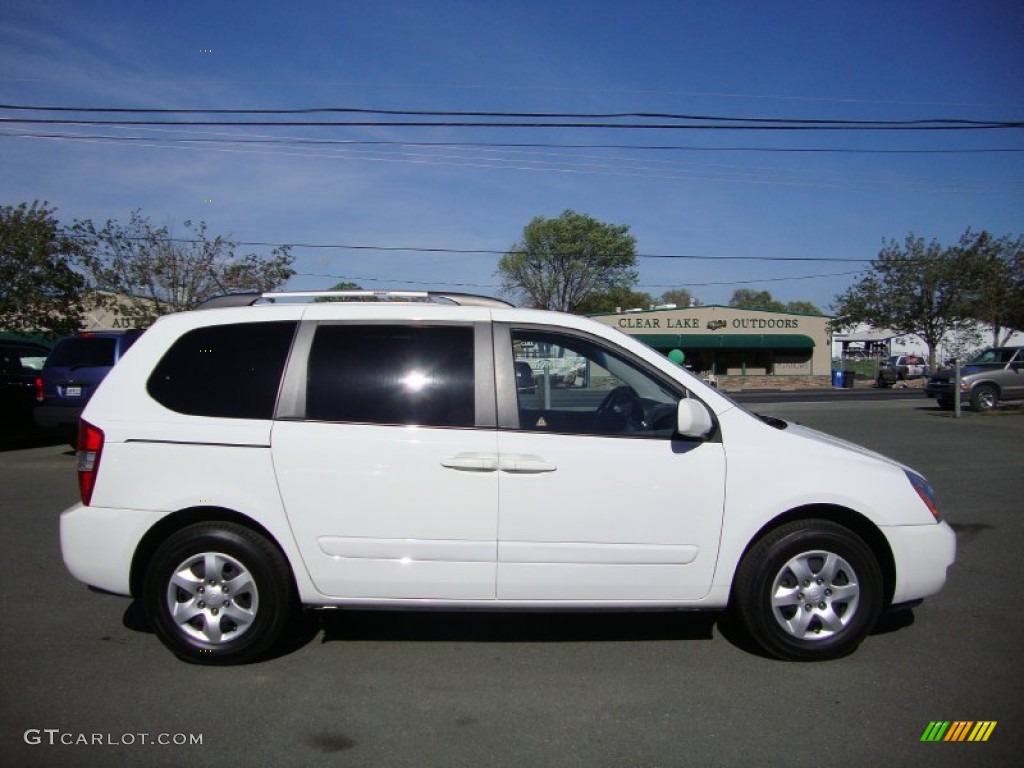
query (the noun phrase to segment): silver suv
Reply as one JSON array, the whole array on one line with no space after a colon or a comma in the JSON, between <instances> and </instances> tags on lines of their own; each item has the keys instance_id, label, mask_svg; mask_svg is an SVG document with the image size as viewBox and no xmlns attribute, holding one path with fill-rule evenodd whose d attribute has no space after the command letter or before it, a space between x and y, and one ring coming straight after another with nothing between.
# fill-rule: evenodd
<instances>
[{"instance_id":1,"label":"silver suv","mask_svg":"<svg viewBox=\"0 0 1024 768\"><path fill-rule=\"evenodd\" d=\"M960 397L967 400L975 411L986 411L996 408L1001 401L1024 399L1024 347L993 347L983 351L961 369ZM955 391L954 374L953 370L942 370L931 376L925 388L926 396L936 398L940 407L947 410L955 407Z\"/></svg>"}]
</instances>

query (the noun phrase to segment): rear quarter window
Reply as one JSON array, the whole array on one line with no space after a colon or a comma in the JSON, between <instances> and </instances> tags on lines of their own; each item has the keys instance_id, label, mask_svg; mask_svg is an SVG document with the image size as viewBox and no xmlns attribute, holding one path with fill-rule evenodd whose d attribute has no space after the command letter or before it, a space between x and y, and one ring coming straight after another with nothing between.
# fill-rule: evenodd
<instances>
[{"instance_id":1,"label":"rear quarter window","mask_svg":"<svg viewBox=\"0 0 1024 768\"><path fill-rule=\"evenodd\" d=\"M475 424L473 328L465 326L323 325L316 330L309 358L306 416L309 420L450 427L467 427Z\"/></svg>"},{"instance_id":2,"label":"rear quarter window","mask_svg":"<svg viewBox=\"0 0 1024 768\"><path fill-rule=\"evenodd\" d=\"M243 323L196 328L180 337L165 354L148 378L147 389L151 397L170 410L189 415L232 418L272 419L280 381L296 326L294 321L283 322Z\"/></svg>"}]
</instances>

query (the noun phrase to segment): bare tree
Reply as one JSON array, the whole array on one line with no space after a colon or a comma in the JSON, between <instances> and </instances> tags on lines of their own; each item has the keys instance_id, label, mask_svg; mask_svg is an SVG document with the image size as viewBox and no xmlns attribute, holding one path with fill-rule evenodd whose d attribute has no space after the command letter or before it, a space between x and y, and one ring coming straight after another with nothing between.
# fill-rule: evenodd
<instances>
[{"instance_id":1,"label":"bare tree","mask_svg":"<svg viewBox=\"0 0 1024 768\"><path fill-rule=\"evenodd\" d=\"M156 226L136 209L125 224L110 219L101 229L88 220L74 223L74 232L88 253L85 262L93 288L107 293L98 295L98 302L130 311L142 325L147 325L162 314L191 309L210 297L229 292L274 290L295 274L291 267L293 259L287 247L275 248L268 257L250 253L239 255L235 252L236 244L220 236L211 237L204 222L184 221L187 237L175 239L167 226Z\"/></svg>"}]
</instances>

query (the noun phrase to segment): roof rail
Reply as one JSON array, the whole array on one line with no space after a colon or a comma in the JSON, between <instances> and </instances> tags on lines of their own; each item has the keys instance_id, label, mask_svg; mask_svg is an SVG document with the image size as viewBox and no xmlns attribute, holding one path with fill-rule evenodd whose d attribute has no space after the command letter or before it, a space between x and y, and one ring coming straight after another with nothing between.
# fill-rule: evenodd
<instances>
[{"instance_id":1,"label":"roof rail","mask_svg":"<svg viewBox=\"0 0 1024 768\"><path fill-rule=\"evenodd\" d=\"M204 301L195 307L197 310L229 307L248 306L253 304L261 298L262 294L257 292L246 292L244 293L235 293L225 294L213 297Z\"/></svg>"},{"instance_id":2,"label":"roof rail","mask_svg":"<svg viewBox=\"0 0 1024 768\"><path fill-rule=\"evenodd\" d=\"M357 290L329 291L314 291L252 292L227 294L211 298L197 306L196 309L206 309L255 305L259 303L274 303L280 300L300 300L337 299L355 301L396 302L425 302L448 303L461 306L506 307L515 306L508 302L497 298L466 293L423 291L391 291Z\"/></svg>"}]
</instances>

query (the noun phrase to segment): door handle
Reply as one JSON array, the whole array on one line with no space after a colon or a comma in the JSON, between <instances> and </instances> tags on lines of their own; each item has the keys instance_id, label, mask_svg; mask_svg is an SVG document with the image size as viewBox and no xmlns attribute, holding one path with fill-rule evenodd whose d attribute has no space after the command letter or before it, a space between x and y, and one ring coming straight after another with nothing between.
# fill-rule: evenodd
<instances>
[{"instance_id":1,"label":"door handle","mask_svg":"<svg viewBox=\"0 0 1024 768\"><path fill-rule=\"evenodd\" d=\"M538 456L526 454L502 454L499 463L499 467L502 471L510 473L534 474L557 471L557 465L546 461Z\"/></svg>"},{"instance_id":2,"label":"door handle","mask_svg":"<svg viewBox=\"0 0 1024 768\"><path fill-rule=\"evenodd\" d=\"M497 455L490 453L476 453L468 452L458 454L441 460L441 465L447 468L465 471L492 472L498 469L499 463Z\"/></svg>"}]
</instances>

